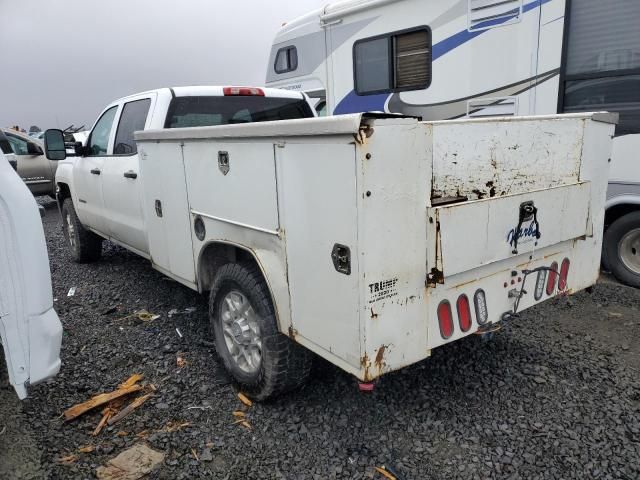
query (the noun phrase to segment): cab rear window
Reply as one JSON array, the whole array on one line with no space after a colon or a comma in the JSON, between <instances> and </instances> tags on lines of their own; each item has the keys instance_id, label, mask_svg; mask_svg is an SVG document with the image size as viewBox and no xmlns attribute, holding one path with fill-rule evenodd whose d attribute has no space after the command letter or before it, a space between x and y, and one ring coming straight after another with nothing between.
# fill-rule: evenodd
<instances>
[{"instance_id":1,"label":"cab rear window","mask_svg":"<svg viewBox=\"0 0 640 480\"><path fill-rule=\"evenodd\" d=\"M299 99L256 96L190 96L186 97L175 97L171 102L164 128L177 128L221 125L283 120L313 117L314 115L309 105L305 100Z\"/></svg>"}]
</instances>

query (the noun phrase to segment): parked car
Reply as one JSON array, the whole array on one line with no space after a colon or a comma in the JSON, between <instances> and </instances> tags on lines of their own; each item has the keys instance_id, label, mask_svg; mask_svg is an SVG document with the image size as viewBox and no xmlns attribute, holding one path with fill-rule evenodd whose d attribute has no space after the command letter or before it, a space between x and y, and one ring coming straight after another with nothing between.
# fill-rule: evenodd
<instances>
[{"instance_id":1,"label":"parked car","mask_svg":"<svg viewBox=\"0 0 640 480\"><path fill-rule=\"evenodd\" d=\"M54 309L49 264L43 228L38 207L34 198L20 178L0 153L0 254L0 332L0 336L10 380L21 400L27 396L27 386L41 382L55 375L60 369L60 352L62 333L62 325Z\"/></svg>"},{"instance_id":2,"label":"parked car","mask_svg":"<svg viewBox=\"0 0 640 480\"><path fill-rule=\"evenodd\" d=\"M47 159L43 150L43 143L35 138L23 133L10 129L1 129L6 137L11 148L11 152L2 152L17 163L17 171L33 195L46 195L55 196L55 174L57 167L57 161Z\"/></svg>"},{"instance_id":3,"label":"parked car","mask_svg":"<svg viewBox=\"0 0 640 480\"><path fill-rule=\"evenodd\" d=\"M6 136L2 130L0 130L0 151L9 162L13 169L17 171L17 161L14 156L12 148Z\"/></svg>"}]
</instances>

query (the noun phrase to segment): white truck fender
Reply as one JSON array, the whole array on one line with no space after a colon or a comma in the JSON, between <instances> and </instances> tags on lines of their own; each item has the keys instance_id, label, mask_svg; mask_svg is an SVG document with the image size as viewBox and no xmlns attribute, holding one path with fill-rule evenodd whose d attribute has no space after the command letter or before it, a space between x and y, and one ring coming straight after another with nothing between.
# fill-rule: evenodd
<instances>
[{"instance_id":1,"label":"white truck fender","mask_svg":"<svg viewBox=\"0 0 640 480\"><path fill-rule=\"evenodd\" d=\"M53 376L59 371L61 362L59 358L62 334L62 326L53 306L51 279L43 227L38 207L33 196L5 159L0 154L0 252L0 336L4 350L10 381L21 399L26 398L26 385L38 383Z\"/></svg>"}]
</instances>

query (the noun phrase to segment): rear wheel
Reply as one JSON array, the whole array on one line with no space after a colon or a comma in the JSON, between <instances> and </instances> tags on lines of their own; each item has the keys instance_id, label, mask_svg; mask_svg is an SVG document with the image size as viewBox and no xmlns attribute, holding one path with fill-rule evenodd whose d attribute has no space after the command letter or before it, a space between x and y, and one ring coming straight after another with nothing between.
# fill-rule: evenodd
<instances>
[{"instance_id":1,"label":"rear wheel","mask_svg":"<svg viewBox=\"0 0 640 480\"><path fill-rule=\"evenodd\" d=\"M256 400L263 400L295 388L302 384L308 376L311 368L311 353L303 347L295 343L278 330L274 308L269 291L260 271L254 265L230 263L221 267L215 276L210 296L210 320L215 339L217 351L226 369L234 379L243 392Z\"/></svg>"},{"instance_id":2,"label":"rear wheel","mask_svg":"<svg viewBox=\"0 0 640 480\"><path fill-rule=\"evenodd\" d=\"M618 280L631 286L640 287L640 212L632 212L621 217L611 224L605 233L604 240L604 262Z\"/></svg>"},{"instance_id":3,"label":"rear wheel","mask_svg":"<svg viewBox=\"0 0 640 480\"><path fill-rule=\"evenodd\" d=\"M100 258L102 251L102 243L103 239L94 233L84 228L77 216L71 198L65 198L63 203L62 210L63 232L73 258L77 263L85 263L95 261Z\"/></svg>"}]
</instances>

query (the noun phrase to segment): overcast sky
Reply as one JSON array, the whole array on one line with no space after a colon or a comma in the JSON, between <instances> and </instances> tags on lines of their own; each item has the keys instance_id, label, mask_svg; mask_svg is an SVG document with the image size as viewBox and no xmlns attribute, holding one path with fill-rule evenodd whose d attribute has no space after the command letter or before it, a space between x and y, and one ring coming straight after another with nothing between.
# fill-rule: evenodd
<instances>
[{"instance_id":1,"label":"overcast sky","mask_svg":"<svg viewBox=\"0 0 640 480\"><path fill-rule=\"evenodd\" d=\"M325 4L327 0L246 0L242 1L196 0L0 0L0 126L19 125L27 130L34 124L43 129L85 124L89 127L106 104L122 96L164 86L221 84L263 84L271 41L281 24Z\"/></svg>"}]
</instances>

